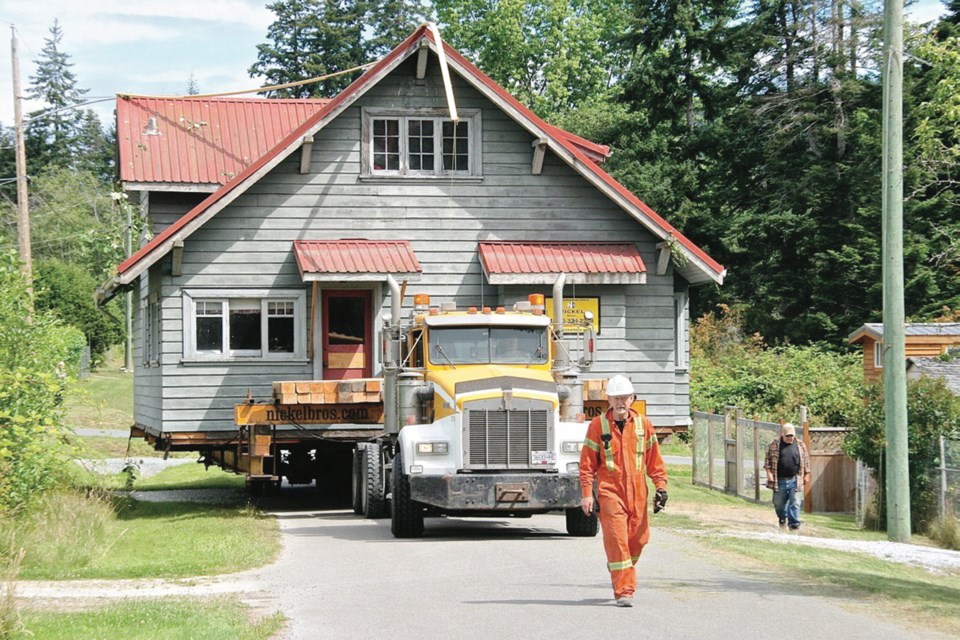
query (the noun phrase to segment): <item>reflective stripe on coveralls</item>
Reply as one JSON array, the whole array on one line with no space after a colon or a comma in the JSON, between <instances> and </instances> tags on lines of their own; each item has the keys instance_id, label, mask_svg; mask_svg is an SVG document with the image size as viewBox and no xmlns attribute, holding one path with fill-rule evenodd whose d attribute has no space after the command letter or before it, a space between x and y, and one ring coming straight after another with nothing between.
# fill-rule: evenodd
<instances>
[{"instance_id":1,"label":"reflective stripe on coveralls","mask_svg":"<svg viewBox=\"0 0 960 640\"><path fill-rule=\"evenodd\" d=\"M649 537L646 479L647 474L657 487L665 488L667 483L666 470L656 445L654 430L648 420L631 410L629 419L634 421L633 427L611 433L610 449L598 444L610 428L610 412L599 417L589 426L581 458L581 479L582 495L588 498L596 481L599 506L599 515L604 534L604 544L615 597L632 596L636 587L636 575L634 567ZM629 466L632 458L635 466Z\"/></svg>"},{"instance_id":2,"label":"reflective stripe on coveralls","mask_svg":"<svg viewBox=\"0 0 960 640\"><path fill-rule=\"evenodd\" d=\"M637 445L635 454L636 458L636 468L638 473L642 476L644 467L643 458L646 442L644 436L642 420L635 420L635 432L637 436ZM607 563L608 570L613 571L619 571L633 567L639 559L639 554L633 556L628 560L616 561ZM611 473L616 471L615 461L613 459L613 454L608 447L604 447L602 454L604 458L606 467ZM612 436L609 422L604 414L600 416L601 423L601 427L603 435Z\"/></svg>"}]
</instances>

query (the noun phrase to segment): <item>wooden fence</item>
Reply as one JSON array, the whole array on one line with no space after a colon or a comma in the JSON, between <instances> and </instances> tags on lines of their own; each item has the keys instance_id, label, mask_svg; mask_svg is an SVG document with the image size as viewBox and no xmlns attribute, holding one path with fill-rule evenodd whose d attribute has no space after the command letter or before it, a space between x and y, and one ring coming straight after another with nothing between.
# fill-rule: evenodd
<instances>
[{"instance_id":1,"label":"wooden fence","mask_svg":"<svg viewBox=\"0 0 960 640\"><path fill-rule=\"evenodd\" d=\"M691 429L693 434L693 483L738 495L750 501L770 503L773 494L765 488L766 475L763 469L767 448L772 441L779 437L780 424L742 418L734 407L728 407L723 415L694 412ZM811 481L805 488L804 507L805 512L828 513L854 513L856 504L857 478L856 462L841 451L841 443L847 430L828 427L810 427L804 420L802 437L810 453Z\"/></svg>"}]
</instances>

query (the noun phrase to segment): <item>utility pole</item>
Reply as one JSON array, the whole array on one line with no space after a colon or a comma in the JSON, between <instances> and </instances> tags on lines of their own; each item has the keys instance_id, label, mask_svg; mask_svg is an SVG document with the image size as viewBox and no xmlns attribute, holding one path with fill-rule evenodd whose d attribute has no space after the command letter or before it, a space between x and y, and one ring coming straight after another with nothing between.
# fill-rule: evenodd
<instances>
[{"instance_id":1,"label":"utility pole","mask_svg":"<svg viewBox=\"0 0 960 640\"><path fill-rule=\"evenodd\" d=\"M24 128L22 112L20 76L19 72L18 49L15 27L11 25L12 76L13 83L16 179L18 208L18 236L19 254L22 264L22 269L30 295L32 306L32 255L31 248L26 159L24 139Z\"/></svg>"},{"instance_id":2,"label":"utility pole","mask_svg":"<svg viewBox=\"0 0 960 640\"><path fill-rule=\"evenodd\" d=\"M908 421L906 401L905 343L904 332L903 217L902 70L903 51L903 0L884 0L883 78L883 153L882 199L883 273L883 361L884 407L886 444L886 477L887 533L890 540L908 543L911 535L909 482L908 473Z\"/></svg>"}]
</instances>

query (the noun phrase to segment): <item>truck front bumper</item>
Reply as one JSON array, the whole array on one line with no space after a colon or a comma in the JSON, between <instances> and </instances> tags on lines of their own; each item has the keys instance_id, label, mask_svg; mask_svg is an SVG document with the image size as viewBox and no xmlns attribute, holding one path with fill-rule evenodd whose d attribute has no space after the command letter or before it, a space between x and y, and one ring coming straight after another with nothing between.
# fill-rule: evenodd
<instances>
[{"instance_id":1,"label":"truck front bumper","mask_svg":"<svg viewBox=\"0 0 960 640\"><path fill-rule=\"evenodd\" d=\"M439 476L410 475L411 498L416 501L450 511L541 511L580 506L580 491L579 476L571 474L454 474Z\"/></svg>"}]
</instances>

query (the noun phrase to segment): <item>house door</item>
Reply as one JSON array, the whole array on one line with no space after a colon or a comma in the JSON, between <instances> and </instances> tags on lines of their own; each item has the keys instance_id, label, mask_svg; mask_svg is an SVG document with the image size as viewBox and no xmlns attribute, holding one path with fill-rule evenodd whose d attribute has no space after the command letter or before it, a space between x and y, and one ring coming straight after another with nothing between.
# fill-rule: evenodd
<instances>
[{"instance_id":1,"label":"house door","mask_svg":"<svg viewBox=\"0 0 960 640\"><path fill-rule=\"evenodd\" d=\"M372 331L370 310L372 298L372 292L368 290L324 290L322 294L322 342L323 364L322 378L326 380L337 380L370 377L372 365Z\"/></svg>"}]
</instances>

